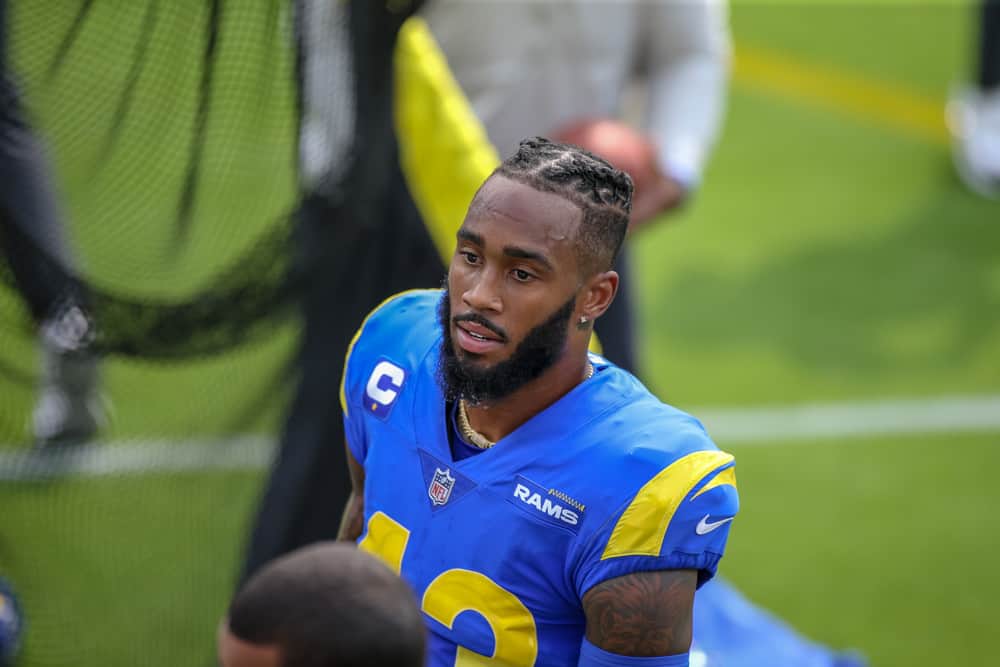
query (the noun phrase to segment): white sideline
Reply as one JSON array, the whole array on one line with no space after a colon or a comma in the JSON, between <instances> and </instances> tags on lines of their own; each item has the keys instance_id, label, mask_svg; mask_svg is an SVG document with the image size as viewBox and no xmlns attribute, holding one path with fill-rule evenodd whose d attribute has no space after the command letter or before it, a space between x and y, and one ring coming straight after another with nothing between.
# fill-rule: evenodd
<instances>
[{"instance_id":1,"label":"white sideline","mask_svg":"<svg viewBox=\"0 0 1000 667\"><path fill-rule=\"evenodd\" d=\"M882 400L865 402L823 403L737 409L694 409L690 412L700 419L714 440L720 443L750 443L761 444L792 440L807 441L883 435L911 435L945 433L1000 432L1000 394L972 396L946 396L923 399Z\"/></svg>"},{"instance_id":2,"label":"white sideline","mask_svg":"<svg viewBox=\"0 0 1000 667\"><path fill-rule=\"evenodd\" d=\"M274 438L258 436L237 436L210 440L174 441L170 440L125 440L102 443L98 442L58 451L38 452L28 450L0 451L0 482L41 480L70 474L75 477L96 477L213 470L261 470L270 464L274 451Z\"/></svg>"},{"instance_id":3,"label":"white sideline","mask_svg":"<svg viewBox=\"0 0 1000 667\"><path fill-rule=\"evenodd\" d=\"M691 410L703 423L715 441L724 447L730 444L766 444L796 441L818 444L835 444L850 438L883 435L908 435L951 433L1000 432L1000 399L999 395L951 396L933 398L776 406L768 408L727 409L709 408ZM248 435L226 438L185 441L157 440L125 440L91 444L62 452L38 453L23 449L0 449L0 482L41 480L70 474L75 477L91 477L214 470L261 470L271 464L276 444L274 437Z\"/></svg>"}]
</instances>

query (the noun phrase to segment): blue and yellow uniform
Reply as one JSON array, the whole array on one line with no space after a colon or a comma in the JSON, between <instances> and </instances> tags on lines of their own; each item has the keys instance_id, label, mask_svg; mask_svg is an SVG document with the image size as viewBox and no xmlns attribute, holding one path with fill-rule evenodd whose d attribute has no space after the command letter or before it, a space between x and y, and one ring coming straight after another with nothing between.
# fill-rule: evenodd
<instances>
[{"instance_id":1,"label":"blue and yellow uniform","mask_svg":"<svg viewBox=\"0 0 1000 667\"><path fill-rule=\"evenodd\" d=\"M606 579L639 571L666 569L698 569L700 583L714 575L739 505L732 456L717 449L696 419L657 400L632 376L594 355L595 374L488 450L457 461L450 443L451 417L436 376L441 337L435 310L443 292L431 290L403 293L379 307L367 318L349 352L341 396L350 451L365 470L365 527L359 545L381 557L413 586L429 623L429 667L490 664L527 665L576 665L586 624L581 601L587 590Z\"/></svg>"}]
</instances>

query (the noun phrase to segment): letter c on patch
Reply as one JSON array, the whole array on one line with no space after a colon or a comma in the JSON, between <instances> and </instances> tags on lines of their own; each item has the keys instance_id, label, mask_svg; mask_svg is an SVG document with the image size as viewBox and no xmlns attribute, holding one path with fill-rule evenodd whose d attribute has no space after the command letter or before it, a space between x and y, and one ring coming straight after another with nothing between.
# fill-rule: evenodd
<instances>
[{"instance_id":1,"label":"letter c on patch","mask_svg":"<svg viewBox=\"0 0 1000 667\"><path fill-rule=\"evenodd\" d=\"M381 419L388 417L389 410L401 391L406 375L405 371L398 366L386 360L381 360L375 367L370 376L365 389L366 409Z\"/></svg>"}]
</instances>

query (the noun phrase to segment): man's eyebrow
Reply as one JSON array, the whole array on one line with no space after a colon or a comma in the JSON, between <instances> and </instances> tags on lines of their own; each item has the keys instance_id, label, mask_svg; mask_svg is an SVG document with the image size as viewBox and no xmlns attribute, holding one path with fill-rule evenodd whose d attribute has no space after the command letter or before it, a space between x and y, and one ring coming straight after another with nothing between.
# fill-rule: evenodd
<instances>
[{"instance_id":1,"label":"man's eyebrow","mask_svg":"<svg viewBox=\"0 0 1000 667\"><path fill-rule=\"evenodd\" d=\"M503 253L507 256L536 262L549 271L554 271L554 267L545 255L539 252L526 249L514 246L504 246Z\"/></svg>"},{"instance_id":2,"label":"man's eyebrow","mask_svg":"<svg viewBox=\"0 0 1000 667\"><path fill-rule=\"evenodd\" d=\"M525 260L534 261L549 271L555 271L554 267L549 259L543 254L537 251L531 250L516 246L505 246L502 251L506 256ZM485 249L486 244L482 235L460 227L456 234L458 239L467 241Z\"/></svg>"},{"instance_id":3,"label":"man's eyebrow","mask_svg":"<svg viewBox=\"0 0 1000 667\"><path fill-rule=\"evenodd\" d=\"M457 238L460 240L465 240L481 247L485 246L484 240L481 235L465 229L459 229L457 233Z\"/></svg>"}]
</instances>

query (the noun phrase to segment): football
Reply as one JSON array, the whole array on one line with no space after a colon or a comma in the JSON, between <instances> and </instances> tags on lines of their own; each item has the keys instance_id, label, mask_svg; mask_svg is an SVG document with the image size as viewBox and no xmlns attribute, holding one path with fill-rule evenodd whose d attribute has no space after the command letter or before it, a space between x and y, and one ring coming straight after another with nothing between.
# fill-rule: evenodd
<instances>
[{"instance_id":1,"label":"football","mask_svg":"<svg viewBox=\"0 0 1000 667\"><path fill-rule=\"evenodd\" d=\"M554 140L575 145L601 156L617 168L623 170L631 176L637 190L650 181L656 175L656 147L641 133L626 123L613 119L600 118L575 121L557 129L551 136Z\"/></svg>"}]
</instances>

